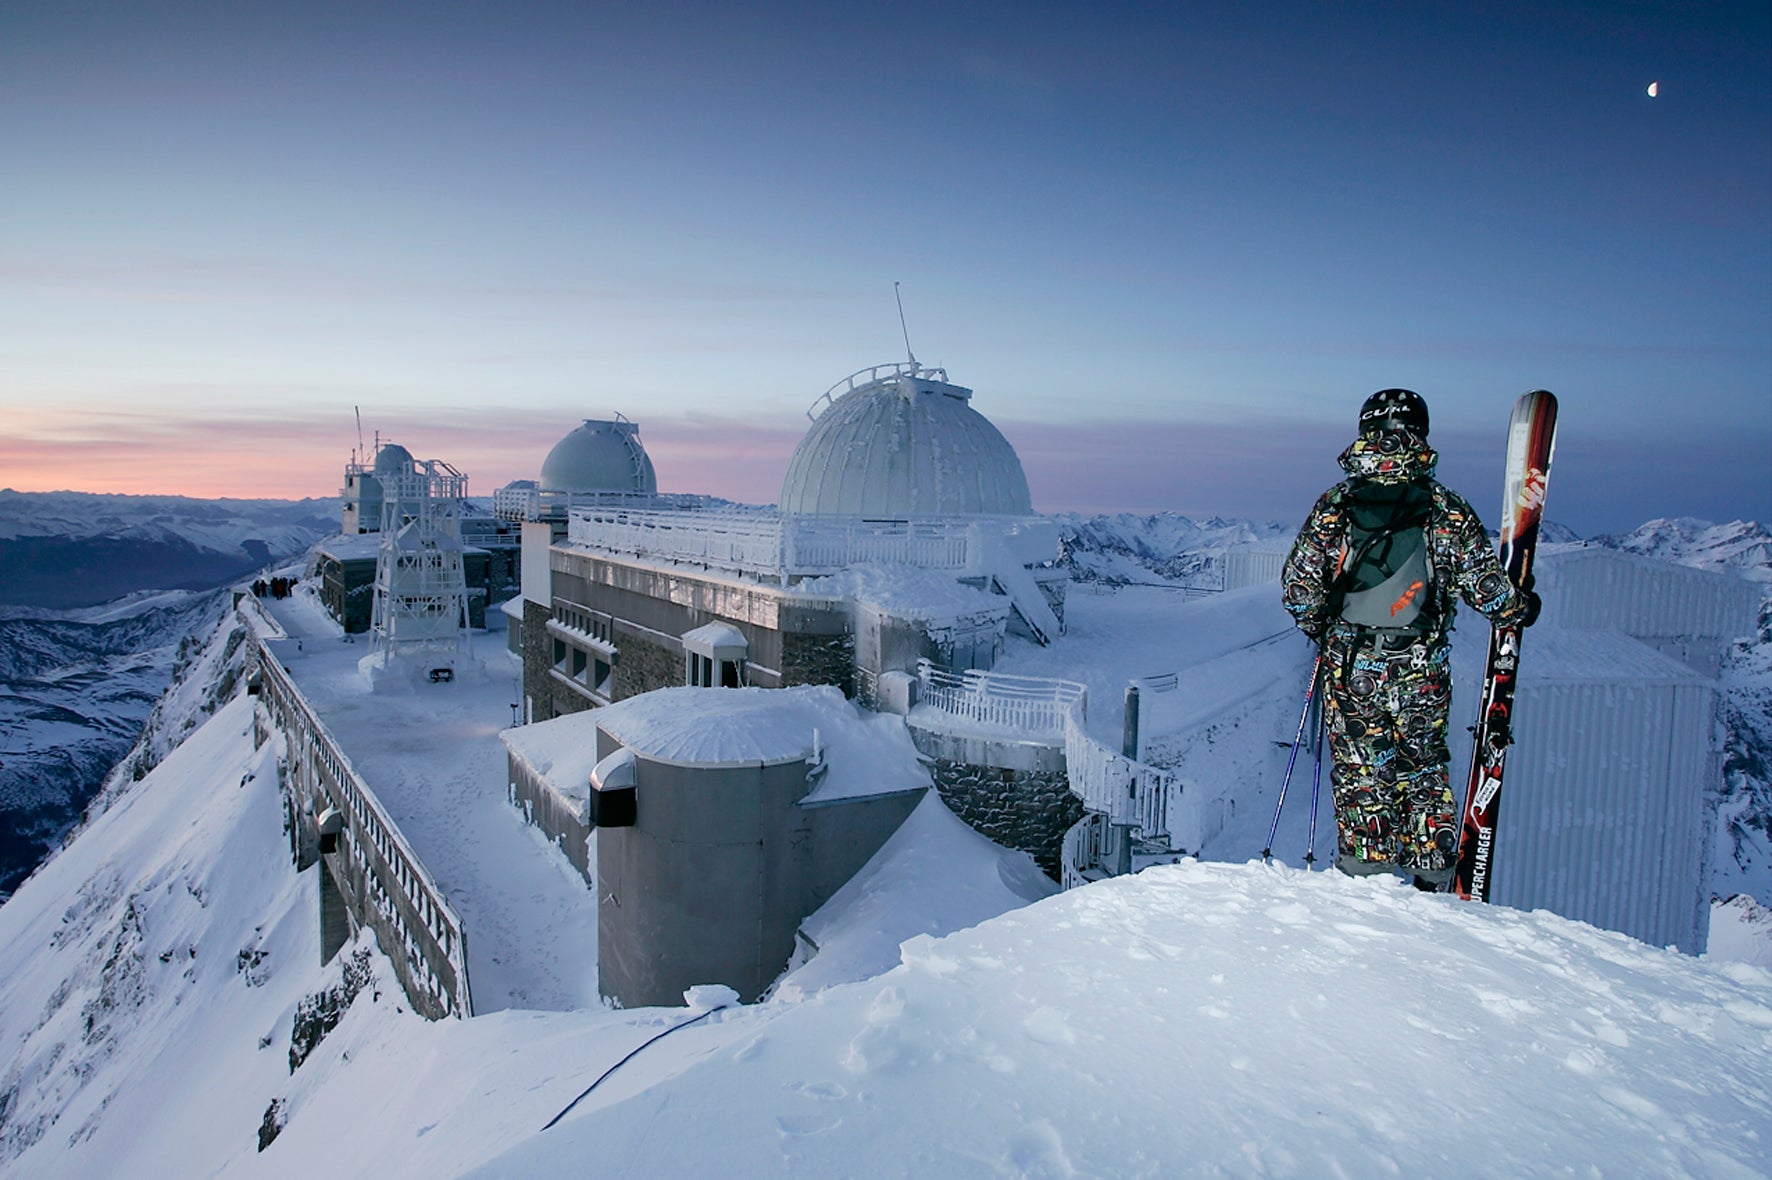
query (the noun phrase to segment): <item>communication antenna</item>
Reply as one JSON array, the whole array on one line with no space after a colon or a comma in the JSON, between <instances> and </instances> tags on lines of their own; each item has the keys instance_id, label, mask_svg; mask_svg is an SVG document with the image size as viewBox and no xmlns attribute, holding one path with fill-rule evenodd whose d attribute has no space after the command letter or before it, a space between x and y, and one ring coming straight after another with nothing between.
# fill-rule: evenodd
<instances>
[{"instance_id":1,"label":"communication antenna","mask_svg":"<svg viewBox=\"0 0 1772 1180\"><path fill-rule=\"evenodd\" d=\"M363 454L364 449L361 422L360 407L354 405L353 409L356 417L356 424L359 444L358 451L359 455Z\"/></svg>"},{"instance_id":2,"label":"communication antenna","mask_svg":"<svg viewBox=\"0 0 1772 1180\"><path fill-rule=\"evenodd\" d=\"M900 283L895 280L894 285L895 299L897 303L899 316L910 365L914 371L918 366L910 344L902 303L902 298L899 292Z\"/></svg>"}]
</instances>

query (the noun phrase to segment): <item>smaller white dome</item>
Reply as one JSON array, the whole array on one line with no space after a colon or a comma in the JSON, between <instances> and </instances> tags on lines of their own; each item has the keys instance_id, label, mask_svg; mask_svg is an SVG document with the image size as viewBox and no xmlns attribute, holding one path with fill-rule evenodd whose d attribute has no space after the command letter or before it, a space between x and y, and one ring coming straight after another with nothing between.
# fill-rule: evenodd
<instances>
[{"instance_id":1,"label":"smaller white dome","mask_svg":"<svg viewBox=\"0 0 1772 1180\"><path fill-rule=\"evenodd\" d=\"M379 477L394 476L412 473L415 465L415 460L408 450L402 446L390 443L382 445L376 453L373 468L374 474Z\"/></svg>"},{"instance_id":2,"label":"smaller white dome","mask_svg":"<svg viewBox=\"0 0 1772 1180\"><path fill-rule=\"evenodd\" d=\"M638 425L619 416L614 420L586 420L557 443L544 460L538 484L543 491L605 491L656 494L656 479L653 466L638 437Z\"/></svg>"}]
</instances>

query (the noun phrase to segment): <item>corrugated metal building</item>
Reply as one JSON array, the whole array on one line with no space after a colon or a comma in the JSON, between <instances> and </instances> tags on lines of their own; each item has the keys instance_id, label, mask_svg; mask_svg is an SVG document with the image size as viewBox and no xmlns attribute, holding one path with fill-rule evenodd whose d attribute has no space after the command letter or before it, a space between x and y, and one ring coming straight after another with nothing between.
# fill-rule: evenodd
<instances>
[{"instance_id":1,"label":"corrugated metal building","mask_svg":"<svg viewBox=\"0 0 1772 1180\"><path fill-rule=\"evenodd\" d=\"M1720 758L1713 738L1717 691L1713 680L1617 631L1580 632L1544 627L1529 633L1521 656L1524 670L1516 702L1516 745L1510 754L1496 854L1492 901L1522 909L1541 908L1689 953L1703 952L1707 930L1705 795L1720 783Z\"/></svg>"},{"instance_id":2,"label":"corrugated metal building","mask_svg":"<svg viewBox=\"0 0 1772 1180\"><path fill-rule=\"evenodd\" d=\"M1585 630L1617 630L1638 639L1714 679L1732 641L1753 631L1759 603L1766 588L1742 578L1599 547L1559 547L1545 552L1537 565L1539 590L1544 600L1544 618L1562 627Z\"/></svg>"},{"instance_id":3,"label":"corrugated metal building","mask_svg":"<svg viewBox=\"0 0 1772 1180\"><path fill-rule=\"evenodd\" d=\"M1221 588L1227 591L1278 580L1288 553L1284 550L1259 549L1248 546L1239 546L1225 551L1220 558Z\"/></svg>"},{"instance_id":4,"label":"corrugated metal building","mask_svg":"<svg viewBox=\"0 0 1772 1180\"><path fill-rule=\"evenodd\" d=\"M1721 788L1717 677L1732 640L1753 631L1763 588L1739 578L1599 548L1559 548L1545 552L1537 568L1544 622L1526 635L1497 852L1493 901L1523 909L1543 908L1660 945L1700 954L1706 945L1709 898L1704 891L1711 840L1709 795Z\"/></svg>"}]
</instances>

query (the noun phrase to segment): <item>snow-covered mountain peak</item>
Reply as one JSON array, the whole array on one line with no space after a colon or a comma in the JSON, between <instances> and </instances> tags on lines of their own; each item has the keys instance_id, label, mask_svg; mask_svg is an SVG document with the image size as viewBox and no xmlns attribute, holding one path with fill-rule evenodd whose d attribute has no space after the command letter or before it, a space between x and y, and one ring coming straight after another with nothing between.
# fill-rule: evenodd
<instances>
[{"instance_id":1,"label":"snow-covered mountain peak","mask_svg":"<svg viewBox=\"0 0 1772 1180\"><path fill-rule=\"evenodd\" d=\"M1654 519L1627 534L1596 537L1594 542L1629 552L1702 568L1732 571L1756 581L1772 582L1772 530L1757 522L1739 520L1722 524L1688 518Z\"/></svg>"}]
</instances>

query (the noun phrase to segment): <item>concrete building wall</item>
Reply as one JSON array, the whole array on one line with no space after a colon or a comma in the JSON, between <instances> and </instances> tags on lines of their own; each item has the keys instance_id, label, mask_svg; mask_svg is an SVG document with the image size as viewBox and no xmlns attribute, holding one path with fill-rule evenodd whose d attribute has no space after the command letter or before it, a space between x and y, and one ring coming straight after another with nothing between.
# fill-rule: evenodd
<instances>
[{"instance_id":1,"label":"concrete building wall","mask_svg":"<svg viewBox=\"0 0 1772 1180\"><path fill-rule=\"evenodd\" d=\"M722 983L735 988L746 1003L758 999L788 964L799 924L859 870L912 812L921 790L801 807L798 802L809 790L806 760L732 767L680 766L640 757L636 758L636 822L633 827L596 828L600 990L603 995L627 1007L680 1004L684 990L697 984ZM598 755L615 751L618 743L599 729Z\"/></svg>"},{"instance_id":2,"label":"concrete building wall","mask_svg":"<svg viewBox=\"0 0 1772 1180\"><path fill-rule=\"evenodd\" d=\"M802 914L788 914L781 895L804 853L770 846L763 816L784 816L807 788L804 760L770 767L700 768L673 766L641 758L636 767L637 823L631 827L598 829L599 969L601 993L627 1007L680 1004L684 989L699 983L724 983L735 988L745 1002L755 1001L792 953L794 931Z\"/></svg>"},{"instance_id":3,"label":"concrete building wall","mask_svg":"<svg viewBox=\"0 0 1772 1180\"><path fill-rule=\"evenodd\" d=\"M797 806L796 810L804 817L813 853L798 906L802 911L796 925L823 905L873 857L921 801L926 791L920 790L860 799ZM794 833L787 835L791 843Z\"/></svg>"},{"instance_id":4,"label":"concrete building wall","mask_svg":"<svg viewBox=\"0 0 1772 1180\"><path fill-rule=\"evenodd\" d=\"M848 610L846 604L784 595L778 587L737 583L714 577L629 563L560 547L548 549L550 565L549 601L554 608L564 604L610 618L609 638L617 650L608 699L620 700L659 688L683 685L684 673L680 635L713 621L728 623L744 635L747 644L746 683L761 688L802 684L834 684L854 694L855 668ZM541 720L591 707L593 702L545 674L552 661L551 645L538 646L525 641L525 691L535 702L534 719ZM525 607L525 636L550 616ZM532 587L525 591L526 603L533 597Z\"/></svg>"},{"instance_id":5,"label":"concrete building wall","mask_svg":"<svg viewBox=\"0 0 1772 1180\"><path fill-rule=\"evenodd\" d=\"M563 798L539 775L513 753L507 752L508 786L510 800L524 813L526 819L548 836L591 886L596 884L590 862L590 844L592 829L584 809Z\"/></svg>"}]
</instances>

